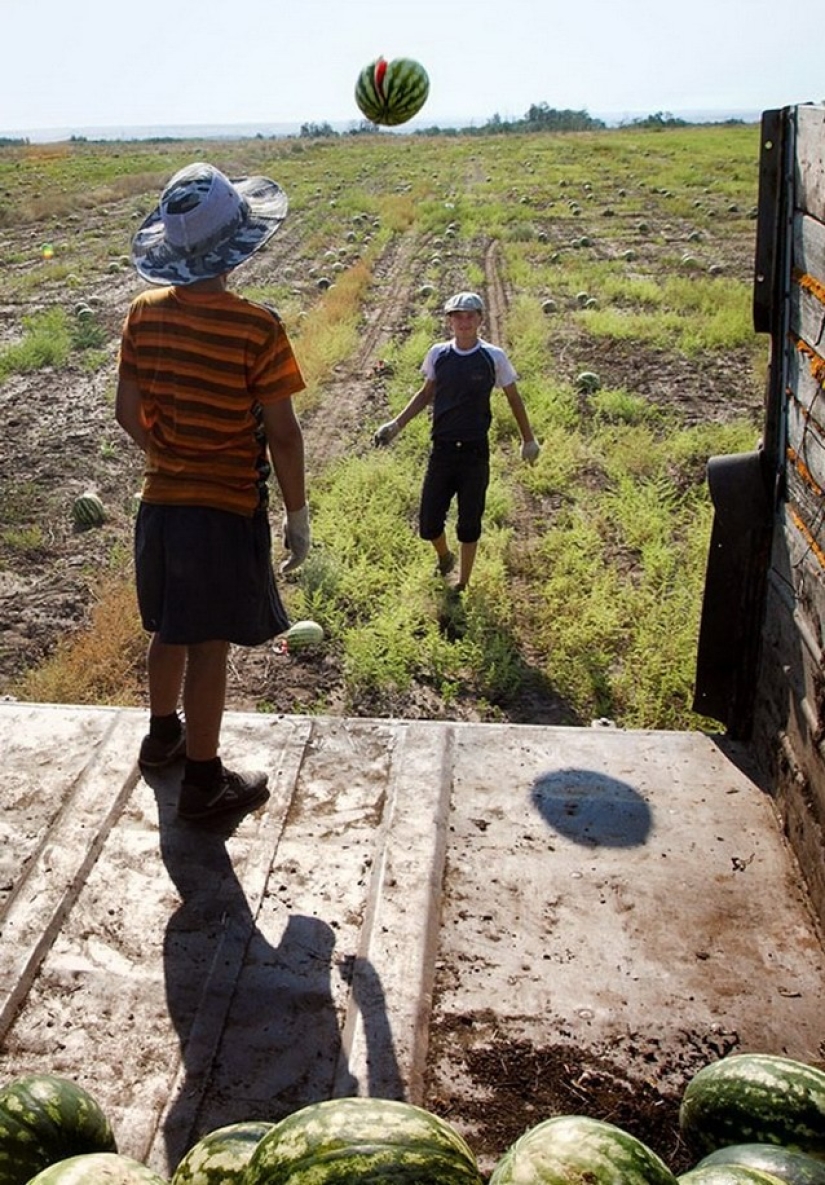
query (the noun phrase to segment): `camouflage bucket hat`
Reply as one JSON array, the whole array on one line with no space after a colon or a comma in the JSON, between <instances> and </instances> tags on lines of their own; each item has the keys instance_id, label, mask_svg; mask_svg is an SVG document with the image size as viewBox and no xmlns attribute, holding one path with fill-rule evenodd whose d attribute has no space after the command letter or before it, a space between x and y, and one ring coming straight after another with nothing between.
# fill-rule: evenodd
<instances>
[{"instance_id":1,"label":"camouflage bucket hat","mask_svg":"<svg viewBox=\"0 0 825 1185\"><path fill-rule=\"evenodd\" d=\"M158 207L146 218L133 239L132 258L138 273L149 282L160 284L185 285L224 274L245 261L277 231L286 215L288 207L287 195L274 181L258 176L231 180L213 166L199 162L187 166L174 175L163 190Z\"/></svg>"}]
</instances>

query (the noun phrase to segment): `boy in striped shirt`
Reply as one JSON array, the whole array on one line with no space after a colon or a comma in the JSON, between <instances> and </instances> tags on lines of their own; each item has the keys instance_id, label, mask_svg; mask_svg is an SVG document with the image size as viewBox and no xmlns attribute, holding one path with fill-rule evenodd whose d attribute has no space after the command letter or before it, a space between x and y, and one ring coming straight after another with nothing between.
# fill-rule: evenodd
<instances>
[{"instance_id":1,"label":"boy in striped shirt","mask_svg":"<svg viewBox=\"0 0 825 1185\"><path fill-rule=\"evenodd\" d=\"M285 507L284 542L290 554L280 569L287 572L304 561L310 544L302 432L291 400L305 385L288 337L275 311L227 291L228 275L273 235L287 213L287 197L276 183L260 176L231 181L211 164L195 163L175 174L134 238L131 254L139 274L156 286L133 299L124 324L119 355L116 420L145 453L144 480L135 530L136 583L142 622L151 635L147 657L150 721L138 761L146 769L185 759L177 813L191 820L252 808L268 797L266 773L227 770L218 754L230 644L256 646L284 631L289 625L274 579L268 511L268 480L272 466ZM177 713L182 698L185 726Z\"/></svg>"}]
</instances>

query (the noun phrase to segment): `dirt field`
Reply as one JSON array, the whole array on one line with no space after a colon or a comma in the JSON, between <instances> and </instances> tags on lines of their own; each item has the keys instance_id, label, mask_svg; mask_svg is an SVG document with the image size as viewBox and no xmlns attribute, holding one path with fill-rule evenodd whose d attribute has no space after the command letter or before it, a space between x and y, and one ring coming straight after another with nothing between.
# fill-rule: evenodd
<instances>
[{"instance_id":1,"label":"dirt field","mask_svg":"<svg viewBox=\"0 0 825 1185\"><path fill-rule=\"evenodd\" d=\"M90 375L76 363L56 373L48 369L11 377L0 389L5 431L0 442L0 480L5 494L0 526L27 524L40 530L40 541L22 551L0 538L0 693L8 693L15 677L47 656L56 643L87 622L95 586L115 544L130 547L134 494L140 486L140 457L113 420L113 396L117 338L128 302L142 287L130 269L95 276L80 293L95 302L97 319L107 332L109 364ZM413 233L397 237L377 266L357 354L337 372L330 394L335 406L334 420L323 409L301 414L307 447L309 478L333 456L370 449L371 431L388 413L381 363L383 349L419 304L428 253L428 239ZM663 408L676 408L686 424L757 414L762 394L748 359L737 351L718 352L696 361L674 352L605 340L598 346L598 364L604 385L629 389ZM229 697L230 708L302 711L322 701L332 713L344 707L341 673L333 651L287 657L276 647L232 651ZM505 315L510 297L497 241L461 242L451 252L444 291L466 287L467 268L482 261L487 312L484 334L507 347L518 364L518 342L507 342ZM359 715L391 714L411 718L481 719L487 710L465 694L446 705L422 684L388 702L347 702L346 711ZM518 722L584 724L552 691L533 680L497 709L499 717ZM239 283L250 286L271 284L304 248L297 216L238 276ZM36 224L1 231L0 252L23 261L9 269L17 277L42 265L31 245L54 232ZM588 350L572 320L560 316L555 322L553 346L560 374L572 380ZM22 317L67 298L64 287L37 286L30 301L0 305L0 344L18 328ZM70 516L71 498L89 487L99 490L110 515L103 530L75 531ZM752 266L752 239L745 233L728 246L724 263L728 273L748 280ZM125 204L86 214L86 235L107 235L109 220L123 220ZM544 518L549 508L524 505L519 513ZM308 300L315 281L307 280Z\"/></svg>"}]
</instances>

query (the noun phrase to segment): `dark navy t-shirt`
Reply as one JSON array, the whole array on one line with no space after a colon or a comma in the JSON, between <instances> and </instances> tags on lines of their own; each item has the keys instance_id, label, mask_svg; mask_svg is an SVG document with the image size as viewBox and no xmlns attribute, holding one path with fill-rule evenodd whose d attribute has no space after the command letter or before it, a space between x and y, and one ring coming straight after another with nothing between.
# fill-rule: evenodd
<instances>
[{"instance_id":1,"label":"dark navy t-shirt","mask_svg":"<svg viewBox=\"0 0 825 1185\"><path fill-rule=\"evenodd\" d=\"M425 376L434 380L436 387L433 403L432 440L448 442L458 441L475 442L486 441L491 421L490 403L492 391L497 385L506 386L515 381L516 375L504 351L481 340L472 351L459 351L452 342L441 343L431 348L422 367Z\"/></svg>"}]
</instances>

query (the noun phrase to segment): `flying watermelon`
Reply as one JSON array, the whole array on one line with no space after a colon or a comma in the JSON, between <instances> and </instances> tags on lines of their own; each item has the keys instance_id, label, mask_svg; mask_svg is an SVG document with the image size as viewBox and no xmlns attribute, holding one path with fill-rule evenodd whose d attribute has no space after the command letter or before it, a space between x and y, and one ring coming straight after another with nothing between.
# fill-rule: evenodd
<instances>
[{"instance_id":1,"label":"flying watermelon","mask_svg":"<svg viewBox=\"0 0 825 1185\"><path fill-rule=\"evenodd\" d=\"M429 78L423 66L413 59L401 58L388 61L380 57L362 70L358 77L355 89L355 99L359 108L367 119L378 125L395 126L406 122L419 112L427 99L429 91Z\"/></svg>"}]
</instances>

